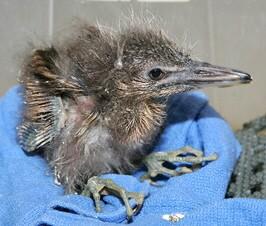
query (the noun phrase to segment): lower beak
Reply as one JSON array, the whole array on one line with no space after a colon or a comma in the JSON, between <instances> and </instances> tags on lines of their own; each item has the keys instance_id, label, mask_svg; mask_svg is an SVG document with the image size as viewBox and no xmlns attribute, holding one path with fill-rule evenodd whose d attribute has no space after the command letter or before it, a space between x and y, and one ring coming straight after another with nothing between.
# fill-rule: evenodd
<instances>
[{"instance_id":1,"label":"lower beak","mask_svg":"<svg viewBox=\"0 0 266 226\"><path fill-rule=\"evenodd\" d=\"M186 75L182 76L183 84L184 84L198 88L201 88L209 86L217 86L221 87L230 86L237 84L251 83L252 79L251 75L245 72L228 68L213 65L208 63L202 62L194 61L192 65L190 66L188 71L189 71Z\"/></svg>"}]
</instances>

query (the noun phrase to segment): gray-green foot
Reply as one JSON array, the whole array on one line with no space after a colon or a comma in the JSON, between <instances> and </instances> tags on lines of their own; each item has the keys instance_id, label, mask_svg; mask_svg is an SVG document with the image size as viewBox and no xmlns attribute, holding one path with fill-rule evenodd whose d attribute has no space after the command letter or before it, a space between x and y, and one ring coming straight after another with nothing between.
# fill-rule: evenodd
<instances>
[{"instance_id":1,"label":"gray-green foot","mask_svg":"<svg viewBox=\"0 0 266 226\"><path fill-rule=\"evenodd\" d=\"M171 176L175 176L187 173L191 173L195 169L199 168L202 163L208 161L215 161L218 157L216 153L206 157L203 156L203 152L187 146L182 148L175 151L167 152L158 152L152 153L145 158L143 162L147 168L147 172L143 177L142 175L142 180L147 180L154 185L152 178L156 177L156 176L161 174ZM179 163L190 164L187 166L182 166L177 169L170 169L162 164L166 162L175 163Z\"/></svg>"},{"instance_id":2,"label":"gray-green foot","mask_svg":"<svg viewBox=\"0 0 266 226\"><path fill-rule=\"evenodd\" d=\"M95 203L96 212L101 212L101 208L100 201L101 195L106 195L111 194L115 195L123 200L126 210L128 218L130 220L134 213L138 212L142 205L144 200L144 195L141 193L133 192L129 192L124 189L116 184L110 179L106 179L95 176L89 179L84 189L81 194L87 196L91 196L93 199ZM136 208L132 209L130 206L129 201L131 198L135 199L135 200L137 204Z\"/></svg>"}]
</instances>

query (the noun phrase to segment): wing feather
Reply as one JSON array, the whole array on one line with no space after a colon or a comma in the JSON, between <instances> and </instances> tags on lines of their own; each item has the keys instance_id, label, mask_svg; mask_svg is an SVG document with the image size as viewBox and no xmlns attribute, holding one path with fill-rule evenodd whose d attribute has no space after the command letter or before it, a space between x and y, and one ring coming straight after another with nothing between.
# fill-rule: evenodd
<instances>
[{"instance_id":1,"label":"wing feather","mask_svg":"<svg viewBox=\"0 0 266 226\"><path fill-rule=\"evenodd\" d=\"M21 124L18 129L18 136L20 144L25 151L32 152L39 149L41 147L51 141L59 134L64 122L64 110L62 100L64 93L73 94L81 94L83 91L77 81L73 81L69 78L66 78L60 74L60 70L55 65L58 55L54 48L43 50L36 50L31 57L29 62L25 68L25 70L21 78L22 85L24 86L24 93L25 103L24 116Z\"/></svg>"}]
</instances>

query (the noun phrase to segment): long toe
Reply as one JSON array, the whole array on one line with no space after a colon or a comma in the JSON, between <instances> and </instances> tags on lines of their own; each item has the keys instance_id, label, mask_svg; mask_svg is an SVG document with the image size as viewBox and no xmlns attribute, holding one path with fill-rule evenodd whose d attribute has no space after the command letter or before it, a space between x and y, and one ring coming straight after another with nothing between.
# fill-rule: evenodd
<instances>
[{"instance_id":1,"label":"long toe","mask_svg":"<svg viewBox=\"0 0 266 226\"><path fill-rule=\"evenodd\" d=\"M148 172L140 179L144 180L148 180L153 185L153 178L160 174L171 176L176 176L187 173L191 173L192 171L201 167L203 162L213 161L217 159L218 157L216 153L205 157L202 151L193 148L188 146L187 146L180 149L174 151L166 152L158 152L152 153L145 158L143 162L147 168ZM174 163L182 163L182 166L178 167L175 169L170 169L165 165L163 165L167 162Z\"/></svg>"},{"instance_id":2,"label":"long toe","mask_svg":"<svg viewBox=\"0 0 266 226\"><path fill-rule=\"evenodd\" d=\"M102 195L107 195L109 194L114 195L122 200L125 206L128 219L129 220L131 220L133 215L138 212L142 205L144 200L144 196L142 193L130 192L126 191L126 190L115 183L110 179L106 179L98 177L93 177L88 180L86 185L84 189L81 194L83 195L90 196L92 197L95 203L95 208L97 212L101 212L100 199ZM137 205L135 209L132 209L130 205L129 201L131 198L135 199Z\"/></svg>"}]
</instances>

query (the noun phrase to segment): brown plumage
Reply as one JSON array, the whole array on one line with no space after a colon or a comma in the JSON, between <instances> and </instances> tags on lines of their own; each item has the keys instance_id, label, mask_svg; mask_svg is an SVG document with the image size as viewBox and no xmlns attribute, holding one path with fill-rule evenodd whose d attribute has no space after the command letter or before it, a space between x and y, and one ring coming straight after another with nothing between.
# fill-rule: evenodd
<instances>
[{"instance_id":1,"label":"brown plumage","mask_svg":"<svg viewBox=\"0 0 266 226\"><path fill-rule=\"evenodd\" d=\"M90 25L85 25L80 28L78 33L73 33L73 38L50 48L35 50L26 62L21 78L25 91L24 95L26 100L24 115L18 134L21 146L28 152L39 151L43 152L54 171L57 178L65 187L67 192L80 192L90 177L110 172L123 173L129 173L141 166L143 158L148 154L149 148L164 122L167 99L170 95L202 87L207 84L224 84L236 82L250 82L250 75L241 72L194 61L176 46L162 31L149 28L133 26L117 31Z\"/></svg>"}]
</instances>

